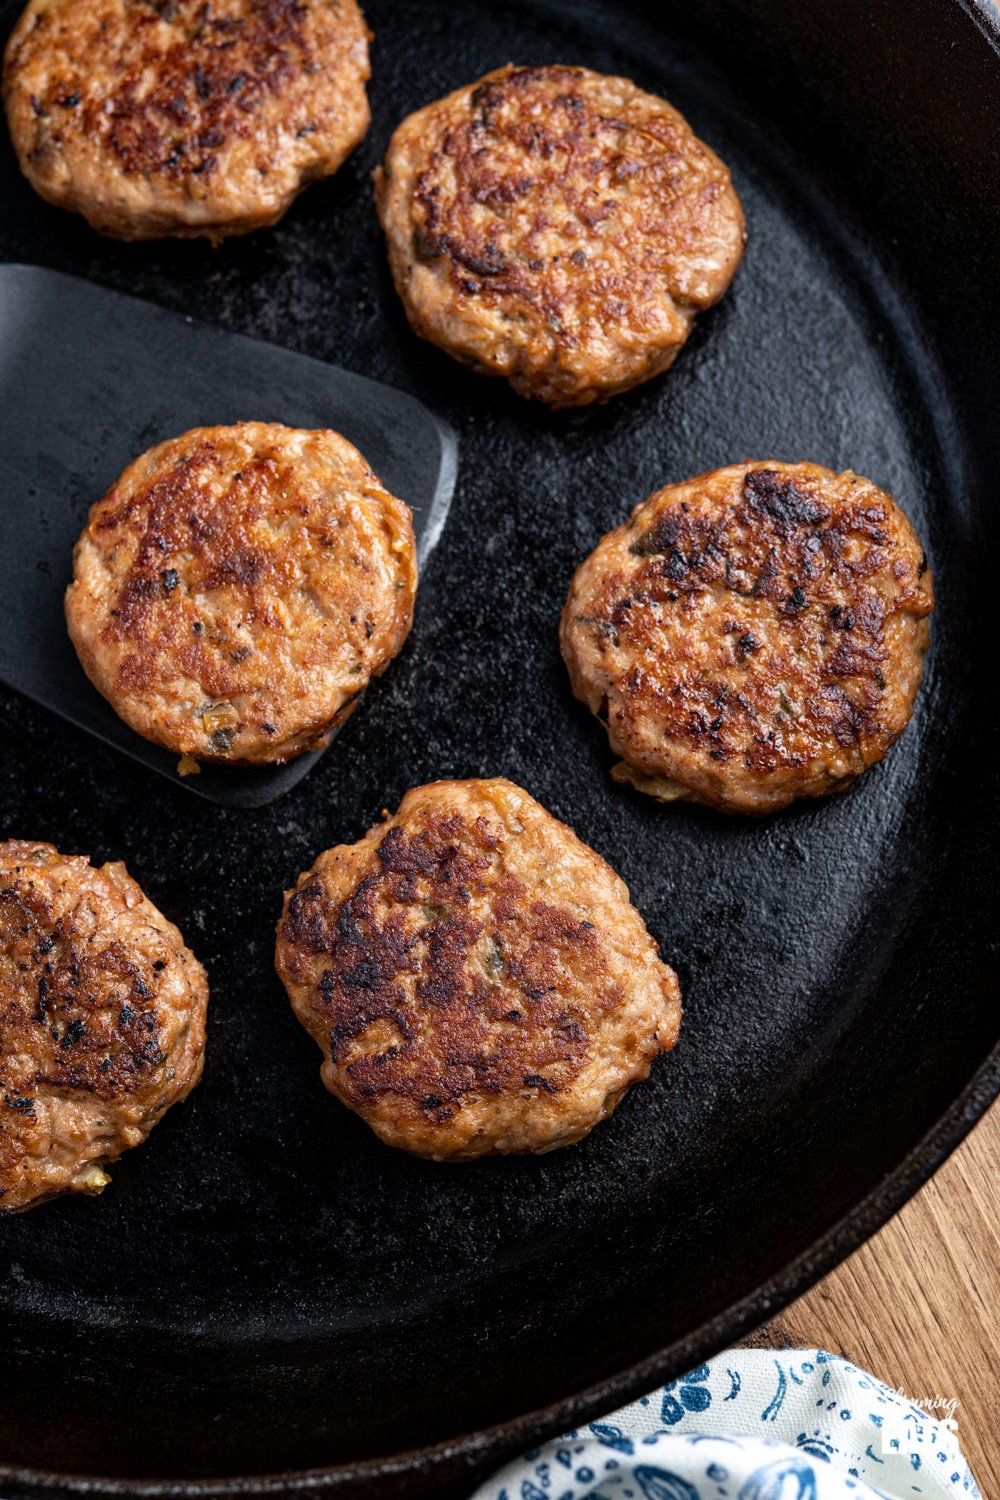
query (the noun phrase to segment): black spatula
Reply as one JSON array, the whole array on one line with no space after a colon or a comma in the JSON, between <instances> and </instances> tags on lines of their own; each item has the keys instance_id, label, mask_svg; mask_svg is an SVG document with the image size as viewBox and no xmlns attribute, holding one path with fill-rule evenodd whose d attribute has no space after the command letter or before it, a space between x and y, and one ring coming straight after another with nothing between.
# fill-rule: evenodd
<instances>
[{"instance_id":1,"label":"black spatula","mask_svg":"<svg viewBox=\"0 0 1000 1500\"><path fill-rule=\"evenodd\" d=\"M71 550L90 508L131 460L152 445L196 426L249 420L278 421L294 427L333 427L359 448L385 485L412 507L421 567L439 538L454 489L457 444L451 430L411 396L322 362L222 330L69 276L33 266L0 265L0 397L4 434L0 450L0 679L172 780L177 778L177 757L146 741L126 726L87 680L67 635L61 599L71 575ZM228 806L257 807L279 798L308 772L322 750L273 768L231 768L207 765L181 783L197 795Z\"/></svg>"}]
</instances>

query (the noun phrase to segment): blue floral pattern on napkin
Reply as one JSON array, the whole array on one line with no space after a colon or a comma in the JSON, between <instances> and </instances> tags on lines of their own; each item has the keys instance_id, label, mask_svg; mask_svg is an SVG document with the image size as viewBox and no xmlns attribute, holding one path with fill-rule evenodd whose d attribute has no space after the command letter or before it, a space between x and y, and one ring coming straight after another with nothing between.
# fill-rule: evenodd
<instances>
[{"instance_id":1,"label":"blue floral pattern on napkin","mask_svg":"<svg viewBox=\"0 0 1000 1500\"><path fill-rule=\"evenodd\" d=\"M957 1443L954 1419L938 1419L843 1359L821 1351L732 1350L627 1407L547 1445L510 1464L477 1492L473 1500L980 1500L979 1491Z\"/></svg>"}]
</instances>

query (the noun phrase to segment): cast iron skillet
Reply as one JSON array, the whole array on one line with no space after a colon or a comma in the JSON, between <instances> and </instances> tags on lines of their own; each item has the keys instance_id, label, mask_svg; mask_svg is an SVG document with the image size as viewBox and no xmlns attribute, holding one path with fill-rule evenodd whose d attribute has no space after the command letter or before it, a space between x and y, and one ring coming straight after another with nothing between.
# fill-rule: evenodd
<instances>
[{"instance_id":1,"label":"cast iron skillet","mask_svg":"<svg viewBox=\"0 0 1000 1500\"><path fill-rule=\"evenodd\" d=\"M12 694L2 699L2 830L125 861L206 961L214 986L204 1085L118 1166L102 1200L57 1203L1 1224L0 1480L5 1496L56 1493L459 1495L510 1452L607 1409L723 1346L800 1291L884 1220L937 1165L998 1089L993 940L997 936L993 564L997 540L1000 181L1000 54L992 13L941 0L874 9L864 0L706 0L655 4L372 0L375 122L367 144L333 182L311 190L279 229L213 251L201 245L112 246L36 200L3 152L1 255L56 266L414 390L457 427L461 443L459 485L449 524L424 577L412 642L312 775L282 802L254 813L208 808ZM388 1151L321 1090L314 1047L297 1026L270 968L281 891L325 844L356 837L412 783L480 772L513 776L615 863L683 981L687 1010L682 1045L588 1142L547 1157L445 1169ZM574 563L652 487L746 455L851 464L893 489L927 539L940 594L929 671L914 722L888 760L846 796L757 823L656 805L610 783L605 735L570 698L556 646L557 613ZM367 179L393 125L406 111L507 60L570 60L624 73L672 98L733 166L752 232L744 268L667 377L605 408L552 417L467 374L411 337L390 291Z\"/></svg>"}]
</instances>

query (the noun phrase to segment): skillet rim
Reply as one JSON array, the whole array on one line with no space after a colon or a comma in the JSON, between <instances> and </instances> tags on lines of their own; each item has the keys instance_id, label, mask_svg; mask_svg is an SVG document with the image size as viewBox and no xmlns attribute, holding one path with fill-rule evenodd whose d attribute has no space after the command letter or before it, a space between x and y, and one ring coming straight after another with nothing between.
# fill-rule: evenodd
<instances>
[{"instance_id":1,"label":"skillet rim","mask_svg":"<svg viewBox=\"0 0 1000 1500\"><path fill-rule=\"evenodd\" d=\"M730 1346L801 1296L884 1226L936 1172L1000 1096L1000 1040L956 1100L892 1173L781 1272L717 1315L684 1340L664 1348L593 1386L508 1421L423 1447L354 1463L278 1473L199 1480L140 1480L63 1474L57 1471L0 1465L0 1483L16 1484L29 1493L62 1492L76 1495L148 1497L152 1500L209 1500L213 1497L295 1496L307 1493L333 1493L353 1485L434 1468L438 1462L499 1450L489 1461L497 1468L518 1449L527 1449L619 1407Z\"/></svg>"}]
</instances>

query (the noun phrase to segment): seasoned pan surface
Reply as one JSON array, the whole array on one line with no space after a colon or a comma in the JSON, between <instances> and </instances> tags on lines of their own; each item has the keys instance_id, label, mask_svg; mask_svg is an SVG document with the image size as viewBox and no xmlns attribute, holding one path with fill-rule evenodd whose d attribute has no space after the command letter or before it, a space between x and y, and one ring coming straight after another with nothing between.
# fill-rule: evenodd
<instances>
[{"instance_id":1,"label":"seasoned pan surface","mask_svg":"<svg viewBox=\"0 0 1000 1500\"><path fill-rule=\"evenodd\" d=\"M460 1494L511 1449L597 1413L729 1340L845 1252L927 1174L995 1091L996 812L991 612L997 449L998 57L985 23L947 0L915 0L904 34L861 4L707 3L699 8L372 0L374 125L368 141L333 182L310 190L278 229L213 251L198 245L113 246L35 200L3 146L0 256L49 264L412 390L457 428L462 462L448 528L425 573L409 645L308 779L280 803L252 813L207 807L12 693L0 698L2 830L125 861L155 902L180 925L214 981L204 1085L123 1163L102 1200L58 1203L0 1225L0 1459L11 1495L38 1488L26 1470L178 1482L269 1475L284 1493ZM444 1169L388 1151L321 1090L314 1048L294 1021L270 965L281 892L326 844L355 838L413 783L484 772L516 779L616 865L683 984L687 1013L681 1045L586 1143L548 1157ZM849 794L757 823L649 802L611 783L605 736L570 696L556 641L557 615L576 561L652 487L746 456L851 465L891 490L926 538L937 580L934 644L914 721L895 750ZM580 61L666 93L732 166L752 232L744 266L667 377L601 409L549 416L414 341L393 298L369 194L369 170L404 112L508 59Z\"/></svg>"}]
</instances>

